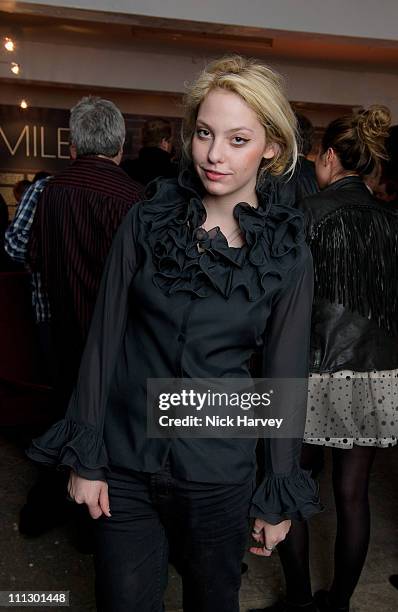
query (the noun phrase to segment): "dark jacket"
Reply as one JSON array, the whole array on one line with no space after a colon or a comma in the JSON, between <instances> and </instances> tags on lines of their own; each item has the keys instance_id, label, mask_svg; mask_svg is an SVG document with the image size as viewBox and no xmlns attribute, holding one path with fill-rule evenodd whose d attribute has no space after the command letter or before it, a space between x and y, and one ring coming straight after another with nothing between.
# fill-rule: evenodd
<instances>
[{"instance_id":1,"label":"dark jacket","mask_svg":"<svg viewBox=\"0 0 398 612\"><path fill-rule=\"evenodd\" d=\"M277 193L277 201L285 205L295 207L304 198L320 191L316 179L315 174L314 163L300 155L293 174L290 178L285 176L272 177L266 176L262 183L260 183L260 191L268 192L271 184L271 188Z\"/></svg>"},{"instance_id":2,"label":"dark jacket","mask_svg":"<svg viewBox=\"0 0 398 612\"><path fill-rule=\"evenodd\" d=\"M298 202L306 197L319 192L319 187L316 179L315 168L315 163L300 155L296 168L294 177L296 182L296 202Z\"/></svg>"},{"instance_id":3,"label":"dark jacket","mask_svg":"<svg viewBox=\"0 0 398 612\"><path fill-rule=\"evenodd\" d=\"M345 369L357 371L388 370L398 368L398 214L386 208L376 201L359 177L351 176L335 182L323 191L302 200L299 206L306 215L307 237L314 261L315 288L311 335L311 358L310 367L313 372L333 372Z\"/></svg>"},{"instance_id":4,"label":"dark jacket","mask_svg":"<svg viewBox=\"0 0 398 612\"><path fill-rule=\"evenodd\" d=\"M72 389L94 308L104 266L114 235L122 220L135 202L139 201L143 195L141 186L131 181L114 161L96 156L82 156L48 182L39 200L32 225L28 250L31 269L41 274L43 286L48 296L51 310L54 355L56 359L60 386L59 392L68 396Z\"/></svg>"},{"instance_id":5,"label":"dark jacket","mask_svg":"<svg viewBox=\"0 0 398 612\"><path fill-rule=\"evenodd\" d=\"M145 186L153 180L159 177L168 178L176 177L178 172L178 165L172 162L170 154L158 147L144 147L139 151L138 158L133 160L129 159L124 160L121 164L121 168L134 180Z\"/></svg>"}]
</instances>

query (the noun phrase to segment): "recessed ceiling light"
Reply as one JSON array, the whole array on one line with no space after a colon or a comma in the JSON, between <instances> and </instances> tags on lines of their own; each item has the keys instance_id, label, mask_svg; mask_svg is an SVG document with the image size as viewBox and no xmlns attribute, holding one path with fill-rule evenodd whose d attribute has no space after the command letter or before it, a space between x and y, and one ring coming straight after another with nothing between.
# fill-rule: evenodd
<instances>
[{"instance_id":1,"label":"recessed ceiling light","mask_svg":"<svg viewBox=\"0 0 398 612\"><path fill-rule=\"evenodd\" d=\"M15 44L13 40L11 38L7 37L4 40L4 46L7 51L12 52L15 50Z\"/></svg>"}]
</instances>

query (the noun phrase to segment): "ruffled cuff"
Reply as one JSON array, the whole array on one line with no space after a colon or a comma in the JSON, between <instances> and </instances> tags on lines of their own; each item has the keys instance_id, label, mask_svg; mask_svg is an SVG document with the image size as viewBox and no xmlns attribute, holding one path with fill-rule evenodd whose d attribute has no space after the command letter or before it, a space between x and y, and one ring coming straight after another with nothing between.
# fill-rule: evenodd
<instances>
[{"instance_id":1,"label":"ruffled cuff","mask_svg":"<svg viewBox=\"0 0 398 612\"><path fill-rule=\"evenodd\" d=\"M298 469L288 475L267 474L255 492L251 502L250 517L263 519L271 524L276 524L284 520L306 520L323 509L319 499L319 484L310 476L310 472L302 469Z\"/></svg>"},{"instance_id":2,"label":"ruffled cuff","mask_svg":"<svg viewBox=\"0 0 398 612\"><path fill-rule=\"evenodd\" d=\"M47 432L40 437L34 439L27 452L28 457L36 462L63 467L69 467L86 479L91 472L91 479L105 479L105 475L108 468L108 459L102 436L99 435L97 430L89 426L69 420L64 419L54 424Z\"/></svg>"}]
</instances>

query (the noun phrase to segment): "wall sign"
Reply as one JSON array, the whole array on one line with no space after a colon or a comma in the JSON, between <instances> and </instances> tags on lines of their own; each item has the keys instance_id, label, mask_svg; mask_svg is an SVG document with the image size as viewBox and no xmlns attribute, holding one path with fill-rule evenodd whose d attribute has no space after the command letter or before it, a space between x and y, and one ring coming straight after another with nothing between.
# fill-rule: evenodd
<instances>
[{"instance_id":1,"label":"wall sign","mask_svg":"<svg viewBox=\"0 0 398 612\"><path fill-rule=\"evenodd\" d=\"M69 158L69 110L44 108L30 108L23 110L18 106L0 105L0 172L27 173L33 173L42 170L52 173L58 172L67 166ZM135 158L141 145L141 136L142 128L149 116L125 114L126 126L126 140L124 148L125 155ZM174 126L175 133L179 134L180 119L167 118Z\"/></svg>"},{"instance_id":2,"label":"wall sign","mask_svg":"<svg viewBox=\"0 0 398 612\"><path fill-rule=\"evenodd\" d=\"M35 172L41 170L55 172L64 168L69 159L69 111L56 109L30 108L23 110L16 106L0 105L0 171L8 171L19 172L24 171Z\"/></svg>"}]
</instances>

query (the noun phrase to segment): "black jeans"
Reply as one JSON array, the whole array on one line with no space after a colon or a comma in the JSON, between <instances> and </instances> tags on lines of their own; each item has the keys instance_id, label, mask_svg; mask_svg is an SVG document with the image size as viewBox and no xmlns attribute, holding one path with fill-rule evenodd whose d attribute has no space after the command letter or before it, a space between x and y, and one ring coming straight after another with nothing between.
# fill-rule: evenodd
<instances>
[{"instance_id":1,"label":"black jeans","mask_svg":"<svg viewBox=\"0 0 398 612\"><path fill-rule=\"evenodd\" d=\"M253 482L235 485L187 482L173 478L168 467L153 475L129 471L113 470L108 479L111 518L102 517L96 521L96 552L95 556L97 609L101 612L159 612L163 610L163 595L167 582L167 568L169 557L183 578L183 612L239 612L239 593L241 578L241 564L248 536L248 509L253 490Z\"/></svg>"}]
</instances>

